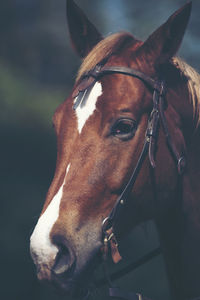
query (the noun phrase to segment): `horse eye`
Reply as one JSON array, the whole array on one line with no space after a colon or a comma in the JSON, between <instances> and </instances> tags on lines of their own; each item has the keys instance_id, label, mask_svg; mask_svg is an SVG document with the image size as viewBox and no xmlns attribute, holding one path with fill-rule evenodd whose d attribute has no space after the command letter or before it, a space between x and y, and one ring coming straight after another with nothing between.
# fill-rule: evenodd
<instances>
[{"instance_id":1,"label":"horse eye","mask_svg":"<svg viewBox=\"0 0 200 300\"><path fill-rule=\"evenodd\" d=\"M129 139L133 137L136 131L137 127L136 122L134 120L130 119L119 119L112 127L111 131L112 135L113 135L122 139L125 140Z\"/></svg>"}]
</instances>

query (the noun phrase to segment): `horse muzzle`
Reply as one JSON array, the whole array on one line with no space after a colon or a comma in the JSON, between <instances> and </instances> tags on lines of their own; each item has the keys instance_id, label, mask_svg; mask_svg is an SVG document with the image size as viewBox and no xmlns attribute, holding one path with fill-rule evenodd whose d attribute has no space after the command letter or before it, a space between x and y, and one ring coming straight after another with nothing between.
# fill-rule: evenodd
<instances>
[{"instance_id":1,"label":"horse muzzle","mask_svg":"<svg viewBox=\"0 0 200 300\"><path fill-rule=\"evenodd\" d=\"M98 246L93 251L89 252L83 250L88 250L86 246L82 248L82 252L77 250L77 254L65 240L57 237L56 239L54 236L53 243L56 248L54 248L50 251L49 249L40 247L34 241L31 241L31 255L36 266L37 270L37 275L38 279L44 283L49 284L53 286L63 294L72 296L74 298L85 299L88 293L88 285L90 285L92 281L92 275L96 267L101 261L100 252L98 256L101 243L99 242ZM57 248L57 253L55 252Z\"/></svg>"},{"instance_id":2,"label":"horse muzzle","mask_svg":"<svg viewBox=\"0 0 200 300\"><path fill-rule=\"evenodd\" d=\"M76 266L76 257L74 251L64 242L59 241L53 244L38 243L38 240L34 239L34 235L31 239L30 250L31 256L36 266L38 279L44 281L50 281L53 279L51 278L60 277L68 278L72 277Z\"/></svg>"}]
</instances>

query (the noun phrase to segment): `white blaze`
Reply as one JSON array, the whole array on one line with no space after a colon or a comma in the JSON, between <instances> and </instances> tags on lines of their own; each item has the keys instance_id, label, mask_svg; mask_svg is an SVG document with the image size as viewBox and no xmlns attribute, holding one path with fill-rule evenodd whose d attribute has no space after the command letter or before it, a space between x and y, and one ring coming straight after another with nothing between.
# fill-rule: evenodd
<instances>
[{"instance_id":1,"label":"white blaze","mask_svg":"<svg viewBox=\"0 0 200 300\"><path fill-rule=\"evenodd\" d=\"M44 264L48 265L50 261L51 261L57 256L58 248L54 245L53 245L50 239L50 233L54 224L57 220L59 216L59 212L60 204L62 198L63 192L63 187L66 181L66 177L70 167L70 163L66 170L66 174L63 183L43 214L41 215L31 236L30 241L30 245L31 255L35 263L40 264Z\"/></svg>"},{"instance_id":2,"label":"white blaze","mask_svg":"<svg viewBox=\"0 0 200 300\"><path fill-rule=\"evenodd\" d=\"M89 118L94 112L96 108L96 104L98 99L98 97L102 95L102 86L100 82L96 82L90 93L85 105L81 107L81 105L79 105L76 109L76 114L78 122L78 129L80 135L81 133L81 132L86 122Z\"/></svg>"}]
</instances>

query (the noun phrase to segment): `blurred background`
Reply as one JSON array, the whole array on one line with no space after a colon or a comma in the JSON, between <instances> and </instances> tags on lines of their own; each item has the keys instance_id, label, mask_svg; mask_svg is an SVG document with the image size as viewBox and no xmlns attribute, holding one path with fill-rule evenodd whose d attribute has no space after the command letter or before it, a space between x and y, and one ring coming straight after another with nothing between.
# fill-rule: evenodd
<instances>
[{"instance_id":1,"label":"blurred background","mask_svg":"<svg viewBox=\"0 0 200 300\"><path fill-rule=\"evenodd\" d=\"M67 96L71 90L76 73L81 61L73 52L70 46L65 14L65 0L8 0L1 1L0 18L0 141L1 180L0 239L0 273L1 299L8 300L56 300L69 298L60 296L54 291L38 283L35 274L35 270L29 254L29 237L40 213L49 186L54 172L56 156L56 142L51 123L53 113L56 108ZM122 30L130 31L138 38L143 40L162 23L177 9L187 1L185 0L95 0L77 0L77 2L104 35ZM122 286L133 291L140 292L155 300L165 300L170 299L162 256L160 256L117 282ZM120 265L122 266L148 252L159 244L153 222L137 228L127 239L126 246L122 251L127 259ZM200 72L200 39L199 32L200 0L194 0L191 19L179 55ZM106 290L102 288L92 299L106 299Z\"/></svg>"}]
</instances>

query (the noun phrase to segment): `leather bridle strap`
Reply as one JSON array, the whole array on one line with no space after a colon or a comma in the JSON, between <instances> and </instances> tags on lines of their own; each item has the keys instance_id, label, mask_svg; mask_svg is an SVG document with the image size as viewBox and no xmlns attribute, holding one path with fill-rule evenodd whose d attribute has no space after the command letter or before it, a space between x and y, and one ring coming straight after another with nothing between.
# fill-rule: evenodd
<instances>
[{"instance_id":1,"label":"leather bridle strap","mask_svg":"<svg viewBox=\"0 0 200 300\"><path fill-rule=\"evenodd\" d=\"M108 252L110 247L112 257L114 262L118 262L121 258L118 249L118 245L114 231L114 226L119 218L120 213L125 204L127 203L131 192L138 177L138 175L148 154L149 154L149 160L152 167L155 168L155 152L159 123L159 119L162 126L166 139L168 147L177 164L179 174L182 174L185 168L185 156L180 155L172 141L168 128L164 112L164 97L166 91L164 81L160 80L155 80L142 72L131 68L119 66L106 66L98 65L93 69L82 76L81 81L76 88L72 95L75 99L74 108L75 109L80 105L84 105L84 103L87 99L87 95L97 80L98 80L103 76L109 74L123 74L137 78L141 80L153 90L153 108L149 118L143 146L142 150L137 163L129 180L123 191L116 201L115 205L107 218L105 218L102 224L102 228L104 239L104 246L102 250L104 260L107 260ZM119 289L111 287L110 290L110 296L121 298L128 300L141 300L141 295L137 294L121 292Z\"/></svg>"},{"instance_id":2,"label":"leather bridle strap","mask_svg":"<svg viewBox=\"0 0 200 300\"><path fill-rule=\"evenodd\" d=\"M156 139L157 135L159 117L159 113L158 108L160 97L164 96L160 93L158 98L158 91L154 89L153 100L153 109L151 113L149 118L143 147L138 160L136 164L135 168L129 180L129 181L121 194L118 198L111 212L106 220L104 220L103 229L110 226L118 217L120 213L121 209L121 207L125 205L127 201L127 199L130 194L131 190L132 190L137 179L139 173L142 167L143 163L146 158L148 153L149 153L149 159L152 166L153 167L155 167L155 159L154 159ZM164 84L162 81L161 86Z\"/></svg>"},{"instance_id":3,"label":"leather bridle strap","mask_svg":"<svg viewBox=\"0 0 200 300\"><path fill-rule=\"evenodd\" d=\"M143 81L150 86L154 90L160 91L159 81L157 81L153 79L149 76L138 70L127 67L117 66L109 66L101 67L101 65L97 65L94 69L85 74L85 76L91 76L95 78L96 79L101 76L102 77L103 75L116 73L136 77Z\"/></svg>"},{"instance_id":4,"label":"leather bridle strap","mask_svg":"<svg viewBox=\"0 0 200 300\"><path fill-rule=\"evenodd\" d=\"M143 165L143 163L149 153L149 159L152 167L155 168L155 157L154 159L155 152L155 148L157 139L157 135L159 123L159 102L161 97L163 97L164 83L162 82L154 82L153 86L157 88L153 91L153 108L149 118L143 147L135 167L131 176L128 182L123 191L116 201L116 202L111 212L107 218L103 220L102 228L104 236L104 249L108 248L108 243L109 241L111 253L113 261L116 263L121 259L118 249L118 244L115 237L114 232L114 226L118 220L122 209L128 201L131 192L137 179L141 169ZM161 89L158 89L159 85ZM133 75L133 69L132 72Z\"/></svg>"},{"instance_id":5,"label":"leather bridle strap","mask_svg":"<svg viewBox=\"0 0 200 300\"><path fill-rule=\"evenodd\" d=\"M166 92L166 88L163 80L156 80L147 75L140 71L132 68L121 66L103 66L99 63L95 68L84 74L81 79L81 82L78 86L73 93L74 98L79 95L80 97L79 101L76 101L74 108L75 109L83 99L87 93L91 86L93 86L96 81L101 77L105 75L117 73L135 77L141 80L151 88L154 92L154 97L159 98L159 102L155 114L159 114L159 118L156 117L156 121L152 125L157 128L156 122L160 119L163 130L166 138L167 144L171 153L177 164L179 174L182 174L185 168L186 164L184 156L180 156L170 136L166 120L164 113L164 97ZM155 167L155 163L154 159L152 155L155 149L155 138L152 138L152 141L150 143L149 157L152 167ZM158 102L153 100L154 104Z\"/></svg>"},{"instance_id":6,"label":"leather bridle strap","mask_svg":"<svg viewBox=\"0 0 200 300\"><path fill-rule=\"evenodd\" d=\"M144 145L137 163L135 168L129 180L129 181L121 194L117 200L114 207L109 215L104 221L103 225L103 229L104 233L119 216L120 210L121 212L121 207L124 206L127 199L135 183L142 166L145 159L147 155L149 148L149 138L146 136Z\"/></svg>"},{"instance_id":7,"label":"leather bridle strap","mask_svg":"<svg viewBox=\"0 0 200 300\"><path fill-rule=\"evenodd\" d=\"M109 296L111 297L123 299L128 300L148 300L142 296L142 295L138 293L129 292L119 289L121 288L115 287L111 287L113 288L109 288Z\"/></svg>"},{"instance_id":8,"label":"leather bridle strap","mask_svg":"<svg viewBox=\"0 0 200 300\"><path fill-rule=\"evenodd\" d=\"M155 168L155 151L157 139L157 134L160 120L166 139L168 147L177 164L178 170L180 174L184 171L185 165L185 160L184 156L179 154L175 146L172 141L168 128L164 112L164 98L166 91L164 81L154 79L140 71L128 67L118 66L103 66L99 64L91 70L83 75L80 82L73 93L75 99L74 110L80 105L84 105L84 103L87 99L87 96L95 82L103 76L110 74L122 74L140 79L153 90L153 108L149 118L143 147L137 163L129 180L125 188L116 201L115 205L108 217L104 220L102 225L106 243L110 243L115 253L117 253L116 249L117 245L113 230L113 225L116 221L120 213L120 211L127 201L129 195L135 183L148 152L151 166ZM117 260L120 258L118 254Z\"/></svg>"}]
</instances>

